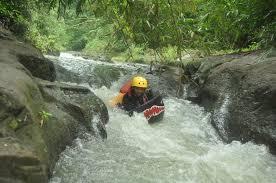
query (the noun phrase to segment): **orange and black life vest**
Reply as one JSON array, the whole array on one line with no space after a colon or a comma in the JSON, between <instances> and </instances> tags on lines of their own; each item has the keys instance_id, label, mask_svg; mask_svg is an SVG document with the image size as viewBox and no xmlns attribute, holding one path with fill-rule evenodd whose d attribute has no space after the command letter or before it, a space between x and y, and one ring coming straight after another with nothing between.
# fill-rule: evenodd
<instances>
[{"instance_id":1,"label":"orange and black life vest","mask_svg":"<svg viewBox=\"0 0 276 183\"><path fill-rule=\"evenodd\" d=\"M127 81L120 89L120 91L118 95L113 98L110 102L110 105L113 107L120 105L124 106L123 101L124 96L127 95L129 95L125 98L130 98L135 97L132 94L131 80ZM146 94L144 94L142 98L144 104L145 103L148 101L148 98ZM140 103L142 106L141 102Z\"/></svg>"}]
</instances>

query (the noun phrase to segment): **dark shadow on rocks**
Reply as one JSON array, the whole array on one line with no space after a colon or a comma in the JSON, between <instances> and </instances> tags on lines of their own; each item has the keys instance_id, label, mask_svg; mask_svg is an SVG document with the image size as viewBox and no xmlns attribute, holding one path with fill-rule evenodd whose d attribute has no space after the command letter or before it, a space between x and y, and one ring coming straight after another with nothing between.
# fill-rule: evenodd
<instances>
[{"instance_id":1,"label":"dark shadow on rocks","mask_svg":"<svg viewBox=\"0 0 276 183\"><path fill-rule=\"evenodd\" d=\"M272 49L267 52L260 52L238 56L234 55L226 56L212 57L208 59L204 59L196 72L191 74L191 79L198 80L199 87L188 87L188 94L192 93L193 100L196 99L196 102L205 107L207 111L211 112L212 124L217 130L219 134L226 142L230 142L236 140L243 142L253 141L259 144L267 144L271 152L275 154L276 150L276 107L275 103L276 99L276 58L272 52L276 52ZM187 98L189 99L189 94Z\"/></svg>"}]
</instances>

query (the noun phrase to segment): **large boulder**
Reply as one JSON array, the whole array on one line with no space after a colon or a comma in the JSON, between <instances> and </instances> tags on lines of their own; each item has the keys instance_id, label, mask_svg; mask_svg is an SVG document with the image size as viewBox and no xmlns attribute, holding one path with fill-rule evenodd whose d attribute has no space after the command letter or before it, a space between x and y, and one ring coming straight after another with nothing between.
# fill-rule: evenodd
<instances>
[{"instance_id":1,"label":"large boulder","mask_svg":"<svg viewBox=\"0 0 276 183\"><path fill-rule=\"evenodd\" d=\"M54 64L47 59L45 59L41 52L37 49L31 45L23 42L17 41L11 33L2 28L0 28L0 51L1 55L0 62L7 62L11 63L12 62L16 63L19 62L23 65L24 65L26 69L28 69L30 73L34 76L45 80L54 81L56 77L56 73L55 71ZM10 57L14 57L11 60Z\"/></svg>"},{"instance_id":2,"label":"large boulder","mask_svg":"<svg viewBox=\"0 0 276 183\"><path fill-rule=\"evenodd\" d=\"M29 72L20 64L11 64L0 62L0 103L1 107L0 112L0 133L1 135L0 142L4 144L0 150L1 167L0 176L3 179L20 180L24 182L47 182L48 173L47 166L48 168L47 159L49 162L48 149L43 138L44 127L40 127L39 123L41 119L39 115L40 111L46 110L43 105L43 98L37 86L34 82ZM31 171L32 169L37 171Z\"/></svg>"},{"instance_id":3,"label":"large boulder","mask_svg":"<svg viewBox=\"0 0 276 183\"><path fill-rule=\"evenodd\" d=\"M55 83L37 79L38 84L45 101L50 101L45 104L51 105L47 108L51 108L53 113L54 113L58 116L60 113L56 111L56 108L62 109L66 113L70 114L71 118L73 118L82 123L86 130L97 136L98 134L102 138L106 138L107 134L105 128L105 126L109 120L108 111L105 105L102 100L95 95L92 91L85 87L79 86L70 85L62 83ZM50 106L54 103L55 106L53 107Z\"/></svg>"},{"instance_id":4,"label":"large boulder","mask_svg":"<svg viewBox=\"0 0 276 183\"><path fill-rule=\"evenodd\" d=\"M150 86L152 89L157 91L166 97L169 96L179 96L183 94L183 86L181 82L180 81L181 78L179 76L179 70L177 67L165 66L161 68L160 69L149 72L145 75L146 77L149 81Z\"/></svg>"},{"instance_id":5,"label":"large boulder","mask_svg":"<svg viewBox=\"0 0 276 183\"><path fill-rule=\"evenodd\" d=\"M226 142L230 142L234 140L245 142L253 140L257 143L260 143L268 145L272 153L276 153L276 94L276 56L264 53L254 53L225 60L225 56L217 57L212 64L212 59L202 62L196 73L191 74L198 86L189 87L189 94L194 95L187 97L196 98L197 102L204 106L206 110L211 111L212 123L220 135ZM221 63L217 60L221 58Z\"/></svg>"},{"instance_id":6,"label":"large boulder","mask_svg":"<svg viewBox=\"0 0 276 183\"><path fill-rule=\"evenodd\" d=\"M105 124L108 120L108 113L106 107L101 100L97 97L87 88L56 83L43 80L34 77L35 73L39 74L39 69L34 71L36 67L33 65L29 67L22 63L21 58L33 58L23 61L26 62L43 64L44 59L40 53L32 47L26 44L22 44L12 39L0 40L0 135L0 182L7 183L13 182L24 183L40 183L47 182L60 153L80 134L84 132L90 132L106 138ZM46 70L44 76L51 76L54 70Z\"/></svg>"},{"instance_id":7,"label":"large boulder","mask_svg":"<svg viewBox=\"0 0 276 183\"><path fill-rule=\"evenodd\" d=\"M18 55L18 59L21 64L25 66L31 73L34 77L37 77L46 80L53 81L56 79L56 75L55 68L53 63L47 59L43 58L39 58L35 56L29 55Z\"/></svg>"}]
</instances>

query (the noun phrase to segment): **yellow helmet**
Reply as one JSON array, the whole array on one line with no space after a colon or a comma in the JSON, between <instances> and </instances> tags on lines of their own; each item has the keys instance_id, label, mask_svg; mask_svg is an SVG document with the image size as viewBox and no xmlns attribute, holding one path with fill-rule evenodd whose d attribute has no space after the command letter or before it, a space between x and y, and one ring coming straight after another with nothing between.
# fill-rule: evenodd
<instances>
[{"instance_id":1,"label":"yellow helmet","mask_svg":"<svg viewBox=\"0 0 276 183\"><path fill-rule=\"evenodd\" d=\"M146 79L145 78L140 76L135 76L137 77L133 77L131 84L131 86L143 88L147 88L148 87L148 83Z\"/></svg>"}]
</instances>

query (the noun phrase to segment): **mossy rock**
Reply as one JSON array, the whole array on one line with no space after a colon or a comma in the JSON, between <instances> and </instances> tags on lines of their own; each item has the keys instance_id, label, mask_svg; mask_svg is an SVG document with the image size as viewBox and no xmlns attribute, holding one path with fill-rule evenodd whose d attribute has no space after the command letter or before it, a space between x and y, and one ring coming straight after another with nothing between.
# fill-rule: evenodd
<instances>
[{"instance_id":1,"label":"mossy rock","mask_svg":"<svg viewBox=\"0 0 276 183\"><path fill-rule=\"evenodd\" d=\"M14 119L15 120L10 121L8 125L11 129L15 131L17 128L18 130L19 123L18 125L18 121Z\"/></svg>"}]
</instances>

